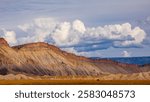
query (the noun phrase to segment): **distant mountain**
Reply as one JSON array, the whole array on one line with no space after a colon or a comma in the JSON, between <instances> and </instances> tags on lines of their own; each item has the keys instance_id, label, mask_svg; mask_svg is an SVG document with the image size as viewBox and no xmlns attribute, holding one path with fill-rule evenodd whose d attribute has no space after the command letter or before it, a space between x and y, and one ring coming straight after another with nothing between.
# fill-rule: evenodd
<instances>
[{"instance_id":1,"label":"distant mountain","mask_svg":"<svg viewBox=\"0 0 150 102\"><path fill-rule=\"evenodd\" d=\"M150 64L150 56L146 57L125 57L111 58L104 58L94 57L91 59L107 59L111 60L122 63L132 64L141 65Z\"/></svg>"},{"instance_id":2,"label":"distant mountain","mask_svg":"<svg viewBox=\"0 0 150 102\"><path fill-rule=\"evenodd\" d=\"M142 66L142 69L140 66L127 64L120 63L107 59L94 60L89 58L78 56L75 55L61 50L55 46L42 42L32 43L22 45L11 47L8 44L5 40L6 39L1 38L0 41L0 74L3 75L14 74L14 75L18 74L42 76L44 75L55 76L96 76L110 74L120 74L118 73L124 74L128 74L144 72L150 71L150 65Z\"/></svg>"}]
</instances>

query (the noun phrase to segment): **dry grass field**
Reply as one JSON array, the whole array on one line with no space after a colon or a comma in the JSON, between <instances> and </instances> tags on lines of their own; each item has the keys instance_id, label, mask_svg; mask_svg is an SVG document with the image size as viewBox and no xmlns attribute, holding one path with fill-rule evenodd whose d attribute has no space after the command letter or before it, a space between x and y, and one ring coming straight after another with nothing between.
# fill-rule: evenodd
<instances>
[{"instance_id":1,"label":"dry grass field","mask_svg":"<svg viewBox=\"0 0 150 102\"><path fill-rule=\"evenodd\" d=\"M65 79L59 80L61 79L57 80L56 79L52 80L0 80L0 85L150 85L150 80L97 80L99 79L95 80L91 80L93 79L88 80L87 78L87 80L83 79L84 80L80 79L74 79L70 80L69 78L69 80Z\"/></svg>"}]
</instances>

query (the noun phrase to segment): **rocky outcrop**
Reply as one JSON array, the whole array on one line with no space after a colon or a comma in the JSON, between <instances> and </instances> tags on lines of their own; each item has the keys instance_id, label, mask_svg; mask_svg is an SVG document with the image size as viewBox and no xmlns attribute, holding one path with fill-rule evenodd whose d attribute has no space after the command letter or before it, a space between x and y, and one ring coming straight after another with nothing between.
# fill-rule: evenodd
<instances>
[{"instance_id":1,"label":"rocky outcrop","mask_svg":"<svg viewBox=\"0 0 150 102\"><path fill-rule=\"evenodd\" d=\"M137 66L127 65L119 63L114 62L109 60L110 61L98 60L93 60L85 57L77 56L73 54L65 52L54 46L46 43L41 42L35 43L26 44L12 47L9 47L7 43L4 39L2 39L0 45L0 74L2 75L15 74L34 75L38 75L43 76L43 75L56 76L69 76L67 75L74 76L97 76L105 74L117 74L122 73L120 74L136 73L145 71L145 70L140 70L142 69ZM146 66L146 72L148 69L149 71L150 67L150 66Z\"/></svg>"},{"instance_id":2,"label":"rocky outcrop","mask_svg":"<svg viewBox=\"0 0 150 102\"><path fill-rule=\"evenodd\" d=\"M5 46L9 46L7 42L4 38L0 38L0 46L5 45Z\"/></svg>"}]
</instances>

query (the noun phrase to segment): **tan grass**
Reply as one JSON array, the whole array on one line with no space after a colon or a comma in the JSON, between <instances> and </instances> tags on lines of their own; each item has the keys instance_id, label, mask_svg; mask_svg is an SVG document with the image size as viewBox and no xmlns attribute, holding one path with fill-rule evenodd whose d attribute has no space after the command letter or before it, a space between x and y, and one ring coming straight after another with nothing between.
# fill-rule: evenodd
<instances>
[{"instance_id":1,"label":"tan grass","mask_svg":"<svg viewBox=\"0 0 150 102\"><path fill-rule=\"evenodd\" d=\"M74 79L70 80L64 79L60 80L62 79L56 79L58 80L53 79L55 80L0 80L0 85L150 85L150 80L98 80L100 79L94 80L96 79L92 80L93 79L88 80L87 78L87 80L83 79L85 80L79 79Z\"/></svg>"}]
</instances>

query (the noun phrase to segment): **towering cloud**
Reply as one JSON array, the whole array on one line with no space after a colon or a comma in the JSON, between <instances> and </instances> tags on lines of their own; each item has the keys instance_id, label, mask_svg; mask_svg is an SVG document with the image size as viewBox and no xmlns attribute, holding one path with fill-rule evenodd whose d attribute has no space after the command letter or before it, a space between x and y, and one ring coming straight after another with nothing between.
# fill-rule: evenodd
<instances>
[{"instance_id":1,"label":"towering cloud","mask_svg":"<svg viewBox=\"0 0 150 102\"><path fill-rule=\"evenodd\" d=\"M18 25L19 30L20 28L25 34L26 32L26 36L24 36L18 39L20 44L24 43L35 42L43 42L48 38L50 33L54 30L58 21L56 19L52 18L38 18L36 19L35 19L31 22L26 24L20 25Z\"/></svg>"},{"instance_id":2,"label":"towering cloud","mask_svg":"<svg viewBox=\"0 0 150 102\"><path fill-rule=\"evenodd\" d=\"M52 37L56 45L61 46L66 46L75 45L79 44L80 41L82 36L83 36L86 30L86 29L83 22L79 20L76 20L71 23L69 22L64 22L57 25L53 32L51 33L51 37Z\"/></svg>"},{"instance_id":3,"label":"towering cloud","mask_svg":"<svg viewBox=\"0 0 150 102\"><path fill-rule=\"evenodd\" d=\"M72 25L73 30L77 31L78 32L83 34L86 30L85 26L83 22L79 20L75 20Z\"/></svg>"}]
</instances>

